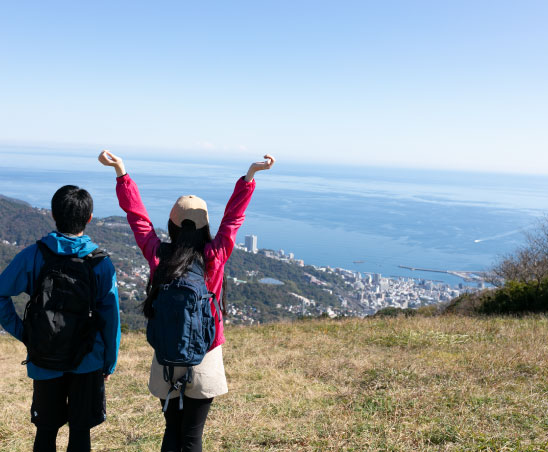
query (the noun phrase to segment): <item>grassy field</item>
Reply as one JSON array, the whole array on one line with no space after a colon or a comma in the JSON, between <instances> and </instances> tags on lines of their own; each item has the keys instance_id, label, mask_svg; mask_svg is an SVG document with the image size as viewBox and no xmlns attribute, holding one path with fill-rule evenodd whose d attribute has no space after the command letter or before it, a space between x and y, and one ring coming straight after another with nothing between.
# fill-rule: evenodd
<instances>
[{"instance_id":1,"label":"grassy field","mask_svg":"<svg viewBox=\"0 0 548 452\"><path fill-rule=\"evenodd\" d=\"M338 321L324 320L228 329L224 353L230 393L215 400L205 429L204 451L543 451L548 447L548 323L547 317L478 319L449 317L350 320ZM158 401L149 394L146 387L151 351L142 334L132 333L123 336L118 370L107 386L108 421L92 431L93 451L158 451L163 433L163 420ZM4 335L0 340L1 377L0 382L0 451L31 451L34 429L28 418L32 385L19 361L25 357L22 345ZM66 446L67 430L64 426L57 446Z\"/></svg>"}]
</instances>

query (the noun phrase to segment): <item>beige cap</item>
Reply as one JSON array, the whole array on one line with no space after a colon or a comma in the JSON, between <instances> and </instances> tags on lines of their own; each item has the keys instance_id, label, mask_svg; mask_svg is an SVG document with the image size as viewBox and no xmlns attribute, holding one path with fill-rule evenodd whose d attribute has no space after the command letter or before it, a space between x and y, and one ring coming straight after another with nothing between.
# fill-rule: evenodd
<instances>
[{"instance_id":1,"label":"beige cap","mask_svg":"<svg viewBox=\"0 0 548 452\"><path fill-rule=\"evenodd\" d=\"M182 196L178 198L173 207L170 214L170 220L177 226L181 227L182 222L185 220L192 220L196 225L196 229L199 229L209 224L209 221L206 202L202 199L193 195L189 195L187 196Z\"/></svg>"}]
</instances>

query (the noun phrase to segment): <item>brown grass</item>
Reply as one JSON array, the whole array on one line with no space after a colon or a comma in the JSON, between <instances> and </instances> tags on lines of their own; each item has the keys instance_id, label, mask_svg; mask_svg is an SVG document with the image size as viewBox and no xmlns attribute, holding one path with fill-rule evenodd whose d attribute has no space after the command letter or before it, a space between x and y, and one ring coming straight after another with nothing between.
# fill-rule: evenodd
<instances>
[{"instance_id":1,"label":"brown grass","mask_svg":"<svg viewBox=\"0 0 548 452\"><path fill-rule=\"evenodd\" d=\"M204 451L543 451L548 446L548 321L546 317L480 319L448 316L334 321L325 320L227 329L227 343L224 350L230 393L215 400L206 425ZM146 386L151 352L142 334L132 333L123 336L118 370L107 385L108 421L92 431L93 451L159 451L163 430L163 420L158 401L149 394ZM35 430L29 419L32 384L19 362L24 358L24 346L9 338L1 337L0 344L2 378L0 382L0 451L30 451ZM64 426L57 445L66 447L67 431Z\"/></svg>"}]
</instances>

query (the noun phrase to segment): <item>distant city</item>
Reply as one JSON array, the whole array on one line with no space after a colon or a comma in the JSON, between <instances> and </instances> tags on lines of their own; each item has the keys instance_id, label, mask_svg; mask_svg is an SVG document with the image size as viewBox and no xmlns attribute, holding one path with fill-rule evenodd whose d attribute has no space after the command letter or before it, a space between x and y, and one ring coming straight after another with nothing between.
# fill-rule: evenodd
<instances>
[{"instance_id":1,"label":"distant city","mask_svg":"<svg viewBox=\"0 0 548 452\"><path fill-rule=\"evenodd\" d=\"M318 271L339 274L348 285L343 288L335 287L309 274L310 283L322 287L325 291L336 294L346 312L361 316L373 314L379 310L388 307L403 308L418 308L422 306L447 302L465 292L469 293L485 288L485 283L481 280L476 279L477 284L471 286L461 283L456 286L441 282L424 279L397 277L384 277L378 273L359 272L338 267L320 266L311 265ZM293 253L280 250L259 249L257 235L246 235L245 242L235 245L238 249L255 254L259 253L269 258L276 259L286 263L305 267L305 262L301 259L296 259ZM292 311L301 310L303 315L315 305L314 301L294 294L300 301L300 306L292 306ZM272 277L262 283L269 284L283 284ZM327 314L333 317L337 315L337 308L327 310ZM246 282L232 278L237 285Z\"/></svg>"}]
</instances>

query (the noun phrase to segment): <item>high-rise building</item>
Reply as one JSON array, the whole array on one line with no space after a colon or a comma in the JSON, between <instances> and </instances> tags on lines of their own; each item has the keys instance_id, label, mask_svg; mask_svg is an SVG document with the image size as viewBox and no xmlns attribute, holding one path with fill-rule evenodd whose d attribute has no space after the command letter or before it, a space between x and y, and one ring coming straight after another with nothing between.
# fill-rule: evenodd
<instances>
[{"instance_id":1,"label":"high-rise building","mask_svg":"<svg viewBox=\"0 0 548 452\"><path fill-rule=\"evenodd\" d=\"M247 235L249 236L245 236L245 248L246 246L248 252L256 253L258 252L257 241L257 236L255 235Z\"/></svg>"},{"instance_id":2,"label":"high-rise building","mask_svg":"<svg viewBox=\"0 0 548 452\"><path fill-rule=\"evenodd\" d=\"M389 283L388 279L384 278L381 278L379 284L379 285L381 292L386 292L389 288Z\"/></svg>"}]
</instances>

